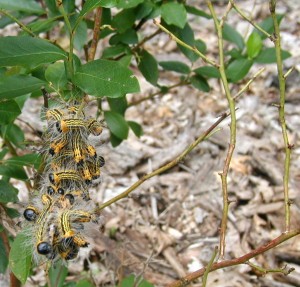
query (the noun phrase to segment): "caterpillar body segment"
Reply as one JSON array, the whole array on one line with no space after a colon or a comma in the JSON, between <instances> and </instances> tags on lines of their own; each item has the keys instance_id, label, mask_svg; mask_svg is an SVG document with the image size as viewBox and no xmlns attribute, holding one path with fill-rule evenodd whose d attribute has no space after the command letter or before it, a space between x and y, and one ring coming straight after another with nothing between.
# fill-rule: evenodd
<instances>
[{"instance_id":1,"label":"caterpillar body segment","mask_svg":"<svg viewBox=\"0 0 300 287\"><path fill-rule=\"evenodd\" d=\"M59 121L63 118L64 114L63 111L62 111L58 109L48 109L46 113L46 117L47 121Z\"/></svg>"},{"instance_id":2,"label":"caterpillar body segment","mask_svg":"<svg viewBox=\"0 0 300 287\"><path fill-rule=\"evenodd\" d=\"M85 144L85 142L83 146L82 139L82 138L79 133L75 133L75 134L72 139L72 143L71 141L72 146L73 154L75 162L79 165L83 164L83 162L85 159L84 150L83 152L83 147Z\"/></svg>"},{"instance_id":3,"label":"caterpillar body segment","mask_svg":"<svg viewBox=\"0 0 300 287\"><path fill-rule=\"evenodd\" d=\"M52 173L49 173L49 180L52 184L57 185L58 185L63 181L70 181L81 182L82 180L81 176L80 176L76 170L66 170L64 171Z\"/></svg>"},{"instance_id":4,"label":"caterpillar body segment","mask_svg":"<svg viewBox=\"0 0 300 287\"><path fill-rule=\"evenodd\" d=\"M50 153L52 155L58 154L68 143L68 138L65 136L63 136L63 137L57 140L53 143L50 144L49 154Z\"/></svg>"},{"instance_id":5,"label":"caterpillar body segment","mask_svg":"<svg viewBox=\"0 0 300 287\"><path fill-rule=\"evenodd\" d=\"M87 128L89 132L90 133L94 135L94 136L98 136L102 133L103 129L101 123L100 124L97 120L93 119L92 119L87 122Z\"/></svg>"},{"instance_id":6,"label":"caterpillar body segment","mask_svg":"<svg viewBox=\"0 0 300 287\"><path fill-rule=\"evenodd\" d=\"M62 133L66 133L72 130L86 129L86 124L84 120L80 119L66 119L64 120L59 121L56 123L56 127L58 131L58 132Z\"/></svg>"},{"instance_id":7,"label":"caterpillar body segment","mask_svg":"<svg viewBox=\"0 0 300 287\"><path fill-rule=\"evenodd\" d=\"M95 148L90 142L89 135L99 136L102 132L102 124L94 119L86 118L82 103L73 102L71 105L62 107L58 106L53 109L49 109L45 112L48 128L43 137L45 144L45 168L38 185L40 189L38 197L30 202L33 202L26 207L23 214L28 223L33 226L31 235L35 243L35 254L39 254L50 260L60 257L64 260L71 260L76 258L80 249L89 245L88 231L92 229L94 224L98 224L99 214L94 214L95 205L90 196L88 188L93 181L100 177L100 170L105 163L104 157L98 155Z\"/></svg>"}]
</instances>

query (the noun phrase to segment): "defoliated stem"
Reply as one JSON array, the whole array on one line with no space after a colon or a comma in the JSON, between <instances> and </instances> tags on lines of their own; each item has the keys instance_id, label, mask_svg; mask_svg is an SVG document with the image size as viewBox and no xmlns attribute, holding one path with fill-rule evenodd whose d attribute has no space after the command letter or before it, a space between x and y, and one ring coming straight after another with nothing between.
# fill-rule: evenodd
<instances>
[{"instance_id":1,"label":"defoliated stem","mask_svg":"<svg viewBox=\"0 0 300 287\"><path fill-rule=\"evenodd\" d=\"M217 33L218 39L219 61L219 70L221 77L221 79L227 100L229 106L231 119L230 126L230 142L222 173L220 174L221 178L222 185L223 201L223 209L220 233L219 254L219 258L223 259L225 252L225 240L227 225L229 205L228 194L228 190L227 177L232 156L235 148L236 140L236 122L235 101L231 94L225 72L224 55L224 51L222 30L223 26L226 16L229 12L229 9L227 9L226 14L221 21L219 21L213 7L211 1L206 1L214 22Z\"/></svg>"},{"instance_id":2,"label":"defoliated stem","mask_svg":"<svg viewBox=\"0 0 300 287\"><path fill-rule=\"evenodd\" d=\"M283 72L283 68L281 52L281 42L279 24L276 15L276 0L270 0L269 5L274 27L274 37L273 41L275 46L277 67L279 83L280 100L279 109L279 120L281 125L282 133L285 149L284 175L283 179L284 191L285 220L285 230L287 233L290 229L290 210L289 187L289 175L291 154L291 150L292 146L289 142L285 118L285 76Z\"/></svg>"}]
</instances>

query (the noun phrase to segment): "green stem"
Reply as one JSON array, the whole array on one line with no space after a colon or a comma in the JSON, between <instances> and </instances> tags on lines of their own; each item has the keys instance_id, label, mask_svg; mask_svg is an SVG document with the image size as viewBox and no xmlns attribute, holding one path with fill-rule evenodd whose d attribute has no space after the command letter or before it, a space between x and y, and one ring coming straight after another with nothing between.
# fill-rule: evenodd
<instances>
[{"instance_id":1,"label":"green stem","mask_svg":"<svg viewBox=\"0 0 300 287\"><path fill-rule=\"evenodd\" d=\"M213 264L218 251L218 247L215 247L213 254L207 266L206 266L204 274L203 273L202 287L206 287L206 286L208 275L211 269L212 265Z\"/></svg>"},{"instance_id":2,"label":"green stem","mask_svg":"<svg viewBox=\"0 0 300 287\"><path fill-rule=\"evenodd\" d=\"M283 180L284 190L284 195L285 217L285 230L287 233L290 229L290 210L289 187L289 176L290 168L291 152L292 146L289 142L287 131L285 116L285 77L283 72L283 68L281 52L281 41L279 25L276 15L276 0L270 0L269 5L274 27L274 37L273 41L275 46L277 67L279 84L280 99L279 112L279 120L281 125L282 133L285 149L284 174Z\"/></svg>"},{"instance_id":3,"label":"green stem","mask_svg":"<svg viewBox=\"0 0 300 287\"><path fill-rule=\"evenodd\" d=\"M68 57L68 61L67 65L68 69L68 76L72 81L73 79L74 74L73 59L73 51L74 39L75 31L76 30L72 29L71 24L68 17L67 13L66 13L63 5L62 0L57 0L57 4L58 8L64 19L68 32L69 32L70 42Z\"/></svg>"},{"instance_id":4,"label":"green stem","mask_svg":"<svg viewBox=\"0 0 300 287\"><path fill-rule=\"evenodd\" d=\"M204 62L209 64L213 66L218 68L218 64L216 63L212 60L207 57L202 53L195 47L193 47L187 44L178 38L172 33L170 31L160 24L155 20L153 20L154 24L158 26L161 30L168 34L171 38L173 40L180 45L196 53Z\"/></svg>"},{"instance_id":5,"label":"green stem","mask_svg":"<svg viewBox=\"0 0 300 287\"><path fill-rule=\"evenodd\" d=\"M227 100L229 106L231 118L230 127L230 142L222 173L220 174L221 178L222 185L223 201L223 208L221 225L220 232L219 257L223 259L225 252L225 240L227 225L229 205L228 194L228 190L227 177L231 160L235 148L236 140L236 122L235 101L231 94L225 72L224 50L222 30L224 22L227 17L223 17L222 21L219 21L217 17L212 4L211 1L207 1L207 4L213 18L218 38L219 62L219 70L221 77L221 79ZM227 15L229 11L227 9L226 14Z\"/></svg>"},{"instance_id":6,"label":"green stem","mask_svg":"<svg viewBox=\"0 0 300 287\"><path fill-rule=\"evenodd\" d=\"M257 24L251 19L240 9L239 8L235 3L234 0L230 0L230 2L232 6L241 17L247 21L259 31L265 35L267 37L272 40L273 36L271 35Z\"/></svg>"},{"instance_id":7,"label":"green stem","mask_svg":"<svg viewBox=\"0 0 300 287\"><path fill-rule=\"evenodd\" d=\"M33 37L37 37L37 35L36 35L25 25L12 15L6 11L2 9L0 9L0 13L8 17L14 21L16 23L17 23L22 30L27 33L31 36Z\"/></svg>"}]
</instances>

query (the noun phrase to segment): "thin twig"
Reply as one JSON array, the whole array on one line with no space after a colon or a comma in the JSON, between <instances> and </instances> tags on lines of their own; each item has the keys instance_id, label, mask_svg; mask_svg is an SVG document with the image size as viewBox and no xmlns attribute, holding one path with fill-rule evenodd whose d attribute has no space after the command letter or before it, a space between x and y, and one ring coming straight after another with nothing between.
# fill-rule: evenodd
<instances>
[{"instance_id":1,"label":"thin twig","mask_svg":"<svg viewBox=\"0 0 300 287\"><path fill-rule=\"evenodd\" d=\"M231 160L234 152L236 141L236 114L235 101L231 94L228 83L225 71L224 50L222 29L227 16L231 7L229 4L224 17L219 21L216 14L211 1L206 1L214 22L217 33L218 39L219 60L219 64L218 66L223 86L229 107L230 111L231 118L230 127L230 142L222 173L220 173L222 185L223 203L223 208L221 225L220 232L219 257L223 259L225 252L225 239L227 227L228 213L229 208L228 191L227 177Z\"/></svg>"},{"instance_id":2,"label":"thin twig","mask_svg":"<svg viewBox=\"0 0 300 287\"><path fill-rule=\"evenodd\" d=\"M102 16L102 7L98 7L96 10L95 14L94 23L93 36L88 56L88 61L94 60L97 47L99 39L100 32L100 28Z\"/></svg>"},{"instance_id":3,"label":"thin twig","mask_svg":"<svg viewBox=\"0 0 300 287\"><path fill-rule=\"evenodd\" d=\"M201 135L191 144L177 157L173 160L165 165L148 174L144 175L141 179L136 182L126 190L120 194L111 199L97 207L94 211L96 213L100 211L104 208L116 202L121 199L126 197L144 182L149 179L155 176L164 172L173 167L182 161L186 156L189 153L201 142L205 140L211 133L229 114L227 113L223 113L217 121L212 125Z\"/></svg>"},{"instance_id":4,"label":"thin twig","mask_svg":"<svg viewBox=\"0 0 300 287\"><path fill-rule=\"evenodd\" d=\"M37 37L37 35L36 35L25 25L12 15L8 12L2 9L0 9L0 14L2 14L10 18L11 19L16 23L17 23L22 30L27 33L31 36L33 37Z\"/></svg>"},{"instance_id":5,"label":"thin twig","mask_svg":"<svg viewBox=\"0 0 300 287\"><path fill-rule=\"evenodd\" d=\"M247 21L259 31L265 35L267 37L272 40L273 40L273 36L271 35L257 24L250 18L240 9L239 8L235 3L234 0L230 0L230 2L232 6L241 17Z\"/></svg>"},{"instance_id":6,"label":"thin twig","mask_svg":"<svg viewBox=\"0 0 300 287\"><path fill-rule=\"evenodd\" d=\"M245 263L245 264L249 265L252 269L257 270L261 275L265 275L269 273L281 273L287 276L289 274L295 270L295 268L291 268L287 269L286 266L282 268L274 269L266 269L262 267L252 263L249 261Z\"/></svg>"},{"instance_id":7,"label":"thin twig","mask_svg":"<svg viewBox=\"0 0 300 287\"><path fill-rule=\"evenodd\" d=\"M153 99L155 96L160 95L164 95L170 91L170 90L175 88L178 87L188 85L191 83L187 81L180 81L180 82L165 88L161 90L156 92L149 95L148 96L136 101L129 103L128 106L129 107L137 105L147 100Z\"/></svg>"},{"instance_id":8,"label":"thin twig","mask_svg":"<svg viewBox=\"0 0 300 287\"><path fill-rule=\"evenodd\" d=\"M285 241L300 234L300 229L296 229L282 234L278 237L268 242L267 244L263 245L240 257L215 263L211 267L210 272L220 269L237 265L243 264L250 260L258 255L262 254L267 251L274 248ZM205 272L206 268L204 267L194 272L189 274L183 278L172 283L167 286L169 287L180 287L185 286L194 280L200 278Z\"/></svg>"},{"instance_id":9,"label":"thin twig","mask_svg":"<svg viewBox=\"0 0 300 287\"><path fill-rule=\"evenodd\" d=\"M168 34L171 38L173 40L180 45L194 52L206 63L208 63L213 66L218 68L218 64L214 62L214 61L210 59L202 53L195 47L193 47L187 44L181 40L172 33L166 28L159 23L158 22L158 21L154 19L153 21L155 25L156 25L163 31Z\"/></svg>"},{"instance_id":10,"label":"thin twig","mask_svg":"<svg viewBox=\"0 0 300 287\"><path fill-rule=\"evenodd\" d=\"M233 98L235 100L243 94L249 87L252 82L265 70L265 67L261 68L258 72L257 71L254 75L246 84Z\"/></svg>"},{"instance_id":11,"label":"thin twig","mask_svg":"<svg viewBox=\"0 0 300 287\"><path fill-rule=\"evenodd\" d=\"M203 273L202 287L206 287L207 279L209 273L211 269L212 265L214 261L218 251L218 247L216 246L213 253L211 258L207 266L206 266L204 274Z\"/></svg>"},{"instance_id":12,"label":"thin twig","mask_svg":"<svg viewBox=\"0 0 300 287\"><path fill-rule=\"evenodd\" d=\"M289 177L291 154L291 150L293 146L289 143L289 139L288 137L285 116L285 89L286 87L282 61L281 50L281 41L279 25L276 14L276 0L270 0L269 5L274 27L274 39L273 41L275 46L277 67L279 84L280 97L279 114L279 120L281 125L282 133L285 149L284 174L283 178L284 194L285 218L285 230L287 233L290 229L290 207L291 203L289 197Z\"/></svg>"}]
</instances>

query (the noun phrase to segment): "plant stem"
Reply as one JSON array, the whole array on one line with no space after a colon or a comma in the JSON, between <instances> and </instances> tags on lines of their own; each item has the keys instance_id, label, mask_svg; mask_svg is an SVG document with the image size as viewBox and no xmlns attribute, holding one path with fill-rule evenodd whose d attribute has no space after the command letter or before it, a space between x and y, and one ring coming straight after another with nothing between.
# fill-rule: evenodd
<instances>
[{"instance_id":1,"label":"plant stem","mask_svg":"<svg viewBox=\"0 0 300 287\"><path fill-rule=\"evenodd\" d=\"M205 140L212 132L229 114L227 113L223 113L217 121L212 125L201 135L191 144L177 157L173 160L165 165L148 174L144 175L141 179L136 182L130 187L126 190L120 194L111 199L97 207L94 211L96 213L108 206L127 196L144 182L149 179L155 176L164 172L173 167L182 161L186 156L189 153L201 142Z\"/></svg>"},{"instance_id":2,"label":"plant stem","mask_svg":"<svg viewBox=\"0 0 300 287\"><path fill-rule=\"evenodd\" d=\"M225 72L224 51L222 29L226 18L225 15L221 21L218 20L211 1L206 1L209 9L213 18L218 38L219 62L219 70L221 77L221 79L227 100L229 106L231 119L230 126L230 142L222 173L220 174L221 178L222 185L223 201L223 209L220 233L219 256L222 260L224 258L225 250L225 240L227 225L229 205L228 194L228 190L227 177L232 156L235 148L236 140L236 122L235 101L231 94ZM229 11L227 8L226 15L227 15Z\"/></svg>"},{"instance_id":3,"label":"plant stem","mask_svg":"<svg viewBox=\"0 0 300 287\"><path fill-rule=\"evenodd\" d=\"M37 35L36 35L25 25L12 15L8 12L2 9L0 9L0 13L10 18L11 19L16 23L17 23L22 30L27 33L31 36L33 37L37 37Z\"/></svg>"},{"instance_id":4,"label":"plant stem","mask_svg":"<svg viewBox=\"0 0 300 287\"><path fill-rule=\"evenodd\" d=\"M236 5L234 0L230 0L230 2L232 6L235 10L241 17L247 21L259 31L265 35L267 37L272 40L273 38L273 36L271 35L257 24L251 19Z\"/></svg>"},{"instance_id":5,"label":"plant stem","mask_svg":"<svg viewBox=\"0 0 300 287\"><path fill-rule=\"evenodd\" d=\"M284 195L285 217L285 230L287 233L290 229L290 207L291 203L289 197L289 176L290 166L291 152L292 146L289 142L285 118L285 77L283 72L283 68L281 52L281 44L280 31L278 21L276 15L276 0L270 0L269 5L274 27L274 37L273 41L275 46L277 67L279 84L280 99L279 112L279 120L281 125L282 133L285 149L284 174L283 180L284 190Z\"/></svg>"},{"instance_id":6,"label":"plant stem","mask_svg":"<svg viewBox=\"0 0 300 287\"><path fill-rule=\"evenodd\" d=\"M170 90L180 86L184 86L190 84L189 82L185 81L180 81L180 82L175 84L168 87L167 86L167 91L165 91L161 90L151 94L146 97L143 98L134 102L128 104L128 107L134 106L139 104L144 101L151 99L158 95L163 95L169 92Z\"/></svg>"},{"instance_id":7,"label":"plant stem","mask_svg":"<svg viewBox=\"0 0 300 287\"><path fill-rule=\"evenodd\" d=\"M213 254L207 266L206 266L204 274L203 273L202 287L206 287L207 279L209 273L211 269L212 265L214 261L218 251L218 247L215 247Z\"/></svg>"},{"instance_id":8,"label":"plant stem","mask_svg":"<svg viewBox=\"0 0 300 287\"><path fill-rule=\"evenodd\" d=\"M88 61L94 60L97 47L99 39L100 31L100 27L102 15L102 7L99 7L96 9L94 23L93 36L90 48L88 57Z\"/></svg>"},{"instance_id":9,"label":"plant stem","mask_svg":"<svg viewBox=\"0 0 300 287\"><path fill-rule=\"evenodd\" d=\"M225 260L215 263L211 266L210 272L228 267L246 263L248 261L252 258L256 257L258 255L262 254L267 251L274 248L280 244L300 234L300 229L296 229L282 234L276 238L261 246L244 255L240 257L228 260ZM180 287L185 286L194 280L202 276L205 272L206 268L204 267L194 272L189 274L183 278L168 285L167 287Z\"/></svg>"},{"instance_id":10,"label":"plant stem","mask_svg":"<svg viewBox=\"0 0 300 287\"><path fill-rule=\"evenodd\" d=\"M212 60L207 57L202 53L195 47L193 47L187 44L178 38L166 28L160 24L159 24L157 20L154 19L153 21L155 25L156 25L162 30L168 34L171 38L173 40L180 45L196 53L204 62L209 64L213 66L218 68L218 64L216 63Z\"/></svg>"},{"instance_id":11,"label":"plant stem","mask_svg":"<svg viewBox=\"0 0 300 287\"><path fill-rule=\"evenodd\" d=\"M72 81L73 79L74 72L73 63L73 51L74 41L75 29L72 29L71 24L68 17L67 13L65 11L62 0L57 0L57 4L58 8L64 19L68 32L69 32L70 42L68 57L68 65L67 63L68 71L68 76Z\"/></svg>"}]
</instances>

